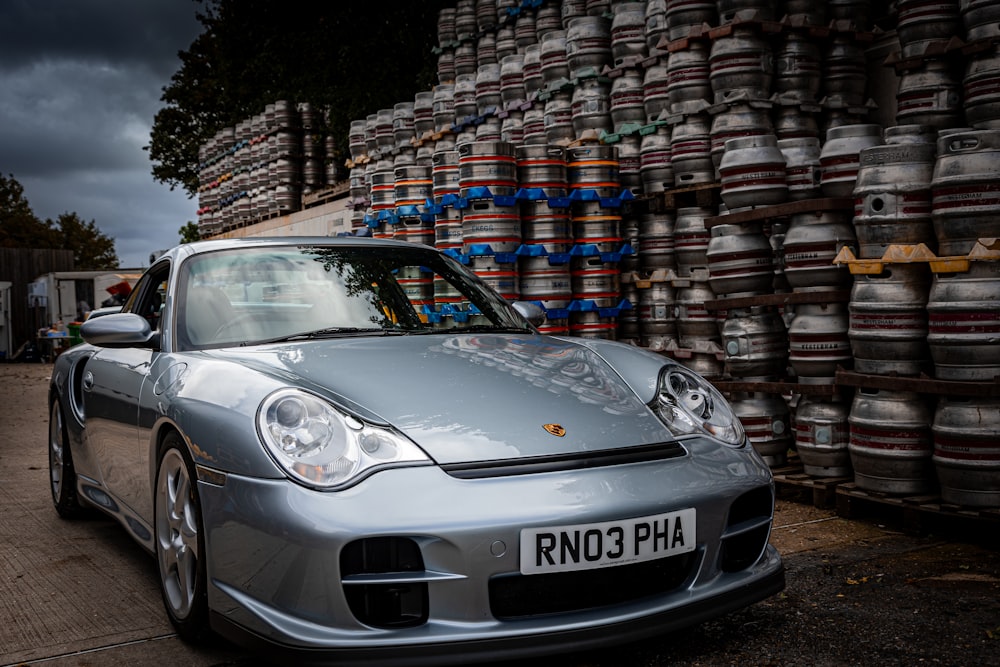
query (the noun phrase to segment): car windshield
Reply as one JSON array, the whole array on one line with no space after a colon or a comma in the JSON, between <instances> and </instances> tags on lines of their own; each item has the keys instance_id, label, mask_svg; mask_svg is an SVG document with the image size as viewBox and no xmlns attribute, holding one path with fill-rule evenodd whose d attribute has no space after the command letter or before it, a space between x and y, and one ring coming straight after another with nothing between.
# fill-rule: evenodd
<instances>
[{"instance_id":1,"label":"car windshield","mask_svg":"<svg viewBox=\"0 0 1000 667\"><path fill-rule=\"evenodd\" d=\"M418 246L411 248L360 244L321 246L254 246L195 255L183 264L177 285L177 333L179 349L196 349L328 337L429 333L462 329L478 331L505 330L529 331L531 327L504 299L484 285L477 276L446 255Z\"/></svg>"}]
</instances>

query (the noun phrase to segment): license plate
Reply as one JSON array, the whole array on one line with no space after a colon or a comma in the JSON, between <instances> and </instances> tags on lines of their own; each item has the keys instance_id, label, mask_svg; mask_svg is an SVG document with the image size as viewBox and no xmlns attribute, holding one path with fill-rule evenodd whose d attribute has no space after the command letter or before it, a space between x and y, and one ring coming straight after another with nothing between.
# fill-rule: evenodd
<instances>
[{"instance_id":1,"label":"license plate","mask_svg":"<svg viewBox=\"0 0 1000 667\"><path fill-rule=\"evenodd\" d=\"M645 517L596 523L522 529L520 535L520 570L523 575L594 569L641 562L673 556L694 550L696 535L696 509L687 509Z\"/></svg>"}]
</instances>

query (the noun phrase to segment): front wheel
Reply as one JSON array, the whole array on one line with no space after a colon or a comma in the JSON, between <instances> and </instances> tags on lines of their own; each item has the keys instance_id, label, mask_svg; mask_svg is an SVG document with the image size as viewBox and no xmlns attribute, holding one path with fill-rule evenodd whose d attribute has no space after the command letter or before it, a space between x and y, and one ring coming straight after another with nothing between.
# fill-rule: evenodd
<instances>
[{"instance_id":1,"label":"front wheel","mask_svg":"<svg viewBox=\"0 0 1000 667\"><path fill-rule=\"evenodd\" d=\"M50 410L48 448L50 490L55 508L60 517L67 519L79 518L87 512L79 501L77 493L77 477L73 463L67 431L59 398L54 398L51 403Z\"/></svg>"},{"instance_id":2,"label":"front wheel","mask_svg":"<svg viewBox=\"0 0 1000 667\"><path fill-rule=\"evenodd\" d=\"M209 636L206 573L204 539L200 503L195 482L194 466L180 436L172 432L165 439L160 448L154 500L155 545L163 600L169 619L180 637L188 642L199 642Z\"/></svg>"}]
</instances>

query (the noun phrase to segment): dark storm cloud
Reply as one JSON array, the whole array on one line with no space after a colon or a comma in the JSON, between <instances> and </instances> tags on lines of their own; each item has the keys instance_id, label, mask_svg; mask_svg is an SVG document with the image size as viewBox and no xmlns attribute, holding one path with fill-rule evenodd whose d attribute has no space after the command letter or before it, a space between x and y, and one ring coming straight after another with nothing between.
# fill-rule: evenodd
<instances>
[{"instance_id":1,"label":"dark storm cloud","mask_svg":"<svg viewBox=\"0 0 1000 667\"><path fill-rule=\"evenodd\" d=\"M178 229L195 216L196 203L179 190L173 192L153 180L148 155L144 150L164 86L181 65L176 53L188 48L201 29L194 15L201 6L192 0L0 0L0 173L13 176L25 189L25 195L38 218L54 219L64 212L75 212L85 221L93 220L101 232L115 239L121 264L132 267L147 264L149 253L177 243Z\"/></svg>"},{"instance_id":2,"label":"dark storm cloud","mask_svg":"<svg viewBox=\"0 0 1000 667\"><path fill-rule=\"evenodd\" d=\"M165 82L177 67L176 55L179 50L186 49L198 31L194 15L199 6L192 0L3 0L0 4L0 70L22 67L40 58L65 59L95 63L117 63L130 61L149 68L149 73Z\"/></svg>"}]
</instances>

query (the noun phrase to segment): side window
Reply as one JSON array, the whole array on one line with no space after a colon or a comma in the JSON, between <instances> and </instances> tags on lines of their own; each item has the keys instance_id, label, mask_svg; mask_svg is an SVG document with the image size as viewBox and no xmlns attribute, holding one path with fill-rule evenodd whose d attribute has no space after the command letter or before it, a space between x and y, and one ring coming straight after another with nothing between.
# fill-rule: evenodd
<instances>
[{"instance_id":1,"label":"side window","mask_svg":"<svg viewBox=\"0 0 1000 667\"><path fill-rule=\"evenodd\" d=\"M122 310L141 315L148 320L153 331L159 330L165 298L166 285L169 274L169 264L153 271L147 272L136 285Z\"/></svg>"}]
</instances>

